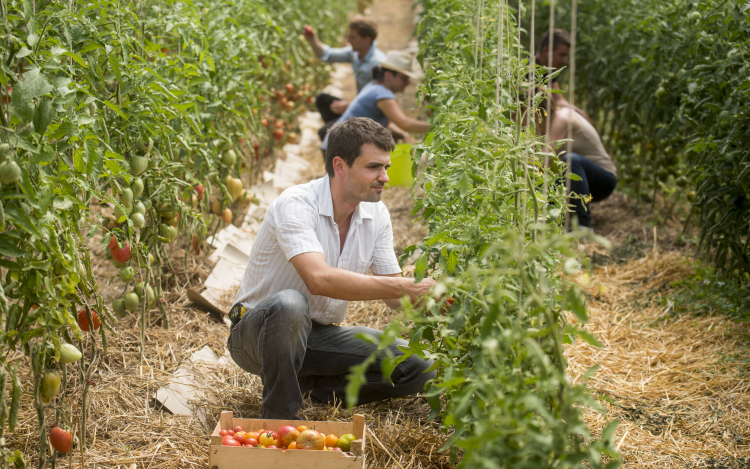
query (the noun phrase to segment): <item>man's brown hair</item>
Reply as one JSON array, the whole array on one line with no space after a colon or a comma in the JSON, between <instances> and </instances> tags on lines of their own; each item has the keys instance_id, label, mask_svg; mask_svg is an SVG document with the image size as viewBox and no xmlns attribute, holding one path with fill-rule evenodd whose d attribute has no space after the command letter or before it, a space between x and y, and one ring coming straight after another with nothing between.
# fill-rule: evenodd
<instances>
[{"instance_id":1,"label":"man's brown hair","mask_svg":"<svg viewBox=\"0 0 750 469\"><path fill-rule=\"evenodd\" d=\"M326 171L329 177L334 177L333 159L337 156L341 157L349 167L352 167L356 158L360 156L362 146L368 143L374 145L378 148L389 153L393 151L395 144L391 131L371 119L362 117L355 117L335 125L328 131L328 143L326 152L325 165Z\"/></svg>"},{"instance_id":2,"label":"man's brown hair","mask_svg":"<svg viewBox=\"0 0 750 469\"><path fill-rule=\"evenodd\" d=\"M376 25L368 20L362 19L355 19L350 22L348 26L351 30L355 31L358 35L364 38L367 37L371 38L374 42L377 36L377 30Z\"/></svg>"},{"instance_id":3,"label":"man's brown hair","mask_svg":"<svg viewBox=\"0 0 750 469\"><path fill-rule=\"evenodd\" d=\"M564 45L570 47L571 41L570 35L567 30L559 29L555 29L553 32L553 51L559 47L560 45ZM540 42L538 52L541 52L545 47L548 48L550 43L550 38L549 31L546 32L542 38Z\"/></svg>"}]
</instances>

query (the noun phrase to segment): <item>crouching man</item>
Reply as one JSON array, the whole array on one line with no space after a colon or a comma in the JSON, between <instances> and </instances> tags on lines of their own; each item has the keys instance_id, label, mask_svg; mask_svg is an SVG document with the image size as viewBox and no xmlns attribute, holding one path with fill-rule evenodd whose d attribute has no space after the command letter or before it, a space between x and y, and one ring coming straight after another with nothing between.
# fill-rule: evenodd
<instances>
[{"instance_id":1,"label":"crouching man","mask_svg":"<svg viewBox=\"0 0 750 469\"><path fill-rule=\"evenodd\" d=\"M429 292L435 281L427 278L418 283L403 277L394 252L392 227L388 210L380 200L390 164L390 153L395 145L389 130L368 118L352 118L330 128L325 177L287 189L270 207L254 242L250 258L230 315L233 323L227 345L234 361L247 372L260 376L263 384L263 419L296 419L305 394L310 393L314 402L331 403L344 397L349 369L363 361L375 348L354 337L360 333L380 337L381 331L365 327L344 327L333 325L344 320L349 301L381 299L392 308L398 308L402 297L409 296L412 301ZM396 367L389 381L383 379L380 359L366 373L367 383L360 389L359 404L421 392L435 372L424 372L433 364L412 355ZM395 357L403 354L396 346L408 344L400 339L389 348ZM369 268L375 276L364 275Z\"/></svg>"}]
</instances>

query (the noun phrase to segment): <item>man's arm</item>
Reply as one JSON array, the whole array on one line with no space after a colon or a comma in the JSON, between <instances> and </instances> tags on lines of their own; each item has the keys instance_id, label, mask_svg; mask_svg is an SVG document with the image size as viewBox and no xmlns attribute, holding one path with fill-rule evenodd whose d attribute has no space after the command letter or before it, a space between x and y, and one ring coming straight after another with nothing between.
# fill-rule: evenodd
<instances>
[{"instance_id":1,"label":"man's arm","mask_svg":"<svg viewBox=\"0 0 750 469\"><path fill-rule=\"evenodd\" d=\"M318 58L330 63L340 62L351 63L353 60L353 52L351 47L339 48L331 48L320 41L315 31L310 27L307 24L304 29L304 36Z\"/></svg>"},{"instance_id":2,"label":"man's arm","mask_svg":"<svg viewBox=\"0 0 750 469\"><path fill-rule=\"evenodd\" d=\"M401 303L400 299L382 299L383 302L392 309L398 311L402 310ZM374 274L374 276L390 277L399 278L403 278L401 273L396 273L394 274L390 274L384 275Z\"/></svg>"},{"instance_id":3,"label":"man's arm","mask_svg":"<svg viewBox=\"0 0 750 469\"><path fill-rule=\"evenodd\" d=\"M430 289L436 282L431 279L424 279L419 283L415 284L413 279L401 277L397 274L386 276L369 276L333 267L327 265L323 254L318 252L307 252L293 257L290 260L312 294L348 301L377 300L398 300L407 294L414 303L422 296L429 293Z\"/></svg>"}]
</instances>

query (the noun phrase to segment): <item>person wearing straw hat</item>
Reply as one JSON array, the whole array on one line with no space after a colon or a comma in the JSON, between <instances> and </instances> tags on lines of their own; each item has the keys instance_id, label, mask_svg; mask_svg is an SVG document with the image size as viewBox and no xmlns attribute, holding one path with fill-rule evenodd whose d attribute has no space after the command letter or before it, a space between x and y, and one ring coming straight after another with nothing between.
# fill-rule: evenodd
<instances>
[{"instance_id":1,"label":"person wearing straw hat","mask_svg":"<svg viewBox=\"0 0 750 469\"><path fill-rule=\"evenodd\" d=\"M395 137L405 140L411 139L407 132L420 133L429 132L430 124L406 116L398 104L395 93L402 93L408 85L411 79L416 79L420 76L414 69L414 60L412 56L400 51L389 51L384 61L377 67L373 67L373 81L367 84L351 103L338 122L342 122L354 117L366 117L391 130ZM327 148L327 135L322 146L324 153Z\"/></svg>"},{"instance_id":2,"label":"person wearing straw hat","mask_svg":"<svg viewBox=\"0 0 750 469\"><path fill-rule=\"evenodd\" d=\"M351 63L356 82L356 86L358 94L371 80L372 69L385 59L386 55L376 46L377 28L375 24L364 18L358 17L349 22L346 38L350 45L343 48L333 48L321 42L313 28L305 24L303 32L305 38L318 58L329 63ZM322 93L316 97L316 106L326 124L319 131L319 135L322 141L327 131L339 119L351 102L326 93Z\"/></svg>"}]
</instances>

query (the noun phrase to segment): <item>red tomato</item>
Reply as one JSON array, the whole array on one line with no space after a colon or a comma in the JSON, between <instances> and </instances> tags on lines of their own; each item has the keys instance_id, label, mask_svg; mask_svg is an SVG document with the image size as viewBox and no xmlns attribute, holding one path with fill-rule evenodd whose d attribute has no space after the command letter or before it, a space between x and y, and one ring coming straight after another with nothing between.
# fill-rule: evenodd
<instances>
[{"instance_id":1,"label":"red tomato","mask_svg":"<svg viewBox=\"0 0 750 469\"><path fill-rule=\"evenodd\" d=\"M310 105L314 103L315 101L314 97L311 96L307 98L307 104L311 104Z\"/></svg>"},{"instance_id":2,"label":"red tomato","mask_svg":"<svg viewBox=\"0 0 750 469\"><path fill-rule=\"evenodd\" d=\"M453 297L452 296L447 298L446 298L445 302L441 309L441 314L444 314L448 312L455 301Z\"/></svg>"},{"instance_id":3,"label":"red tomato","mask_svg":"<svg viewBox=\"0 0 750 469\"><path fill-rule=\"evenodd\" d=\"M277 446L273 445L269 446L267 446L266 449L277 449Z\"/></svg>"},{"instance_id":4,"label":"red tomato","mask_svg":"<svg viewBox=\"0 0 750 469\"><path fill-rule=\"evenodd\" d=\"M220 430L219 432L219 436L227 436L228 434L228 430Z\"/></svg>"},{"instance_id":5,"label":"red tomato","mask_svg":"<svg viewBox=\"0 0 750 469\"><path fill-rule=\"evenodd\" d=\"M238 425L239 426L235 426L233 430L236 433L242 432L244 431L242 427Z\"/></svg>"},{"instance_id":6,"label":"red tomato","mask_svg":"<svg viewBox=\"0 0 750 469\"><path fill-rule=\"evenodd\" d=\"M278 443L282 446L289 446L292 442L296 440L300 433L296 428L290 425L286 425L281 427L278 431Z\"/></svg>"},{"instance_id":7,"label":"red tomato","mask_svg":"<svg viewBox=\"0 0 750 469\"><path fill-rule=\"evenodd\" d=\"M292 93L294 90L294 85L290 83L288 83L285 85L287 92Z\"/></svg>"},{"instance_id":8,"label":"red tomato","mask_svg":"<svg viewBox=\"0 0 750 469\"><path fill-rule=\"evenodd\" d=\"M261 121L262 126L267 127L268 127L269 123L267 119L266 118L262 118Z\"/></svg>"},{"instance_id":9,"label":"red tomato","mask_svg":"<svg viewBox=\"0 0 750 469\"><path fill-rule=\"evenodd\" d=\"M71 431L67 430L63 430L61 427L53 426L49 434L49 440L52 447L57 451L63 453L69 453L72 447L73 437Z\"/></svg>"},{"instance_id":10,"label":"red tomato","mask_svg":"<svg viewBox=\"0 0 750 469\"><path fill-rule=\"evenodd\" d=\"M90 326L88 316L86 313L86 309L79 310L78 320L78 324L81 330L88 332L90 330ZM95 310L91 309L90 311L93 324L95 332L100 327L101 323Z\"/></svg>"},{"instance_id":11,"label":"red tomato","mask_svg":"<svg viewBox=\"0 0 750 469\"><path fill-rule=\"evenodd\" d=\"M247 446L254 447L258 445L258 443L257 439L251 438L246 438L245 441L245 446Z\"/></svg>"},{"instance_id":12,"label":"red tomato","mask_svg":"<svg viewBox=\"0 0 750 469\"><path fill-rule=\"evenodd\" d=\"M198 200L202 200L202 199L204 192L204 186L201 184L197 184L194 188L198 196Z\"/></svg>"},{"instance_id":13,"label":"red tomato","mask_svg":"<svg viewBox=\"0 0 750 469\"><path fill-rule=\"evenodd\" d=\"M339 447L335 447L331 448L332 451L336 451L340 452L344 451Z\"/></svg>"},{"instance_id":14,"label":"red tomato","mask_svg":"<svg viewBox=\"0 0 750 469\"><path fill-rule=\"evenodd\" d=\"M244 433L240 432L236 433L235 434L232 438L239 442L241 444L245 444L246 442L245 438Z\"/></svg>"},{"instance_id":15,"label":"red tomato","mask_svg":"<svg viewBox=\"0 0 750 469\"><path fill-rule=\"evenodd\" d=\"M222 439L222 445L225 446L231 446L240 447L243 445L242 444L233 438L229 436L224 436Z\"/></svg>"},{"instance_id":16,"label":"red tomato","mask_svg":"<svg viewBox=\"0 0 750 469\"><path fill-rule=\"evenodd\" d=\"M315 450L323 450L325 443L325 439L322 434L315 430L308 429L300 433L296 441L298 449Z\"/></svg>"},{"instance_id":17,"label":"red tomato","mask_svg":"<svg viewBox=\"0 0 750 469\"><path fill-rule=\"evenodd\" d=\"M282 139L284 135L284 131L281 129L277 128L273 133L273 137L277 140L281 140Z\"/></svg>"},{"instance_id":18,"label":"red tomato","mask_svg":"<svg viewBox=\"0 0 750 469\"><path fill-rule=\"evenodd\" d=\"M116 246L110 249L111 254L113 258L119 262L124 263L128 261L131 256L131 252L130 248L129 243L125 242L122 248Z\"/></svg>"},{"instance_id":19,"label":"red tomato","mask_svg":"<svg viewBox=\"0 0 750 469\"><path fill-rule=\"evenodd\" d=\"M113 233L110 237L110 240L107 247L111 249L117 247L117 239L115 235Z\"/></svg>"}]
</instances>

